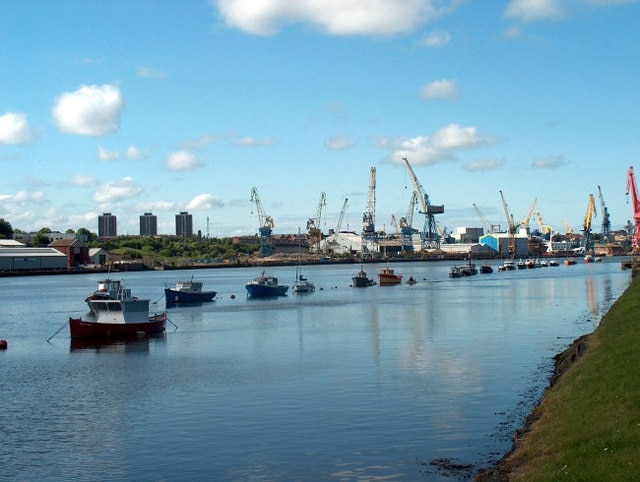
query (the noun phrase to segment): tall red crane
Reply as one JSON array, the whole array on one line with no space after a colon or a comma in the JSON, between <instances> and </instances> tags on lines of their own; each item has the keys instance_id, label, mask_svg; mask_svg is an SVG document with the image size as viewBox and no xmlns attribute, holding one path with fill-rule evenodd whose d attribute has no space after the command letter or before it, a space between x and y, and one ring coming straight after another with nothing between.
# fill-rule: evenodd
<instances>
[{"instance_id":1,"label":"tall red crane","mask_svg":"<svg viewBox=\"0 0 640 482\"><path fill-rule=\"evenodd\" d=\"M632 247L634 252L640 249L640 199L638 195L633 168L632 166L628 168L627 176L626 195L631 194L631 199L633 211L634 223L634 232L632 238Z\"/></svg>"}]
</instances>

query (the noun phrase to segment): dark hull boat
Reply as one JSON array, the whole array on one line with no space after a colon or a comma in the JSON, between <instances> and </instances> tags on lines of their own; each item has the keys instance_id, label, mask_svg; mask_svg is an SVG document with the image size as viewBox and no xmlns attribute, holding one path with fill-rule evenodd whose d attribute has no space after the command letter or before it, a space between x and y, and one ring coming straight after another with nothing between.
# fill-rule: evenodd
<instances>
[{"instance_id":1,"label":"dark hull boat","mask_svg":"<svg viewBox=\"0 0 640 482\"><path fill-rule=\"evenodd\" d=\"M200 281L194 281L192 279L188 281L179 282L174 285L165 285L165 298L167 303L187 303L212 301L218 292L211 290L203 290L203 283Z\"/></svg>"}]
</instances>

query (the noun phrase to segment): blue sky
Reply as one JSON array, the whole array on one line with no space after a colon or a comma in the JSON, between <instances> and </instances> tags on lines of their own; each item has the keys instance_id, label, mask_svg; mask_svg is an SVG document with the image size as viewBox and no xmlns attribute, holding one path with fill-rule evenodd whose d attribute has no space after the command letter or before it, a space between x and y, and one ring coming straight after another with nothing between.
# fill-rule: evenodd
<instances>
[{"instance_id":1,"label":"blue sky","mask_svg":"<svg viewBox=\"0 0 640 482\"><path fill-rule=\"evenodd\" d=\"M256 233L259 221L249 193L256 186L265 212L275 219L274 233L294 233L315 215L322 191L327 194L320 227L325 233L336 225L345 197L349 200L342 227L360 231L362 212L366 210L370 168L376 167L376 228L392 231L391 216L405 216L411 197L411 183L401 157L407 157L432 204L445 204L445 213L437 217L440 227L482 227L474 202L491 223L506 226L501 190L516 221L524 218L534 199L542 218L556 231L565 232L563 221L580 230L590 195L601 189L615 230L634 218L625 193L627 168L638 160L640 149L640 2L633 0L360 0L64 1L0 1L0 10L0 216L21 230L84 228L97 232L97 215L110 211L118 217L118 234L139 234L139 215L149 210L158 216L159 233L173 235L175 214L185 210L193 214L194 228L215 237ZM601 218L599 201L592 229L599 233ZM416 213L413 224L420 228L423 222Z\"/></svg>"}]
</instances>

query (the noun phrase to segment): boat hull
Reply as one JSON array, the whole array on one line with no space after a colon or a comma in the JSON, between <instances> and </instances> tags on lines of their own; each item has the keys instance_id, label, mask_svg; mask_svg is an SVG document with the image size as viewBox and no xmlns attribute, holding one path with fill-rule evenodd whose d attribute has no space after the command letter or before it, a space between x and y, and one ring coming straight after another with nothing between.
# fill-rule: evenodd
<instances>
[{"instance_id":1,"label":"boat hull","mask_svg":"<svg viewBox=\"0 0 640 482\"><path fill-rule=\"evenodd\" d=\"M149 317L148 321L136 323L108 323L86 320L79 318L69 318L70 335L72 339L91 338L123 338L135 336L142 334L148 335L160 333L165 331L167 317L165 313L153 315Z\"/></svg>"},{"instance_id":2,"label":"boat hull","mask_svg":"<svg viewBox=\"0 0 640 482\"><path fill-rule=\"evenodd\" d=\"M268 286L255 284L247 284L246 289L248 296L252 298L268 298L273 297L284 296L288 290L288 286L284 285L272 286Z\"/></svg>"},{"instance_id":3,"label":"boat hull","mask_svg":"<svg viewBox=\"0 0 640 482\"><path fill-rule=\"evenodd\" d=\"M212 301L218 292L214 291L209 291L191 292L176 290L169 288L165 288L165 296L166 302L171 303L196 302Z\"/></svg>"},{"instance_id":4,"label":"boat hull","mask_svg":"<svg viewBox=\"0 0 640 482\"><path fill-rule=\"evenodd\" d=\"M352 283L354 287L365 287L372 286L373 284L373 280L366 278L357 277L353 277L352 279Z\"/></svg>"},{"instance_id":5,"label":"boat hull","mask_svg":"<svg viewBox=\"0 0 640 482\"><path fill-rule=\"evenodd\" d=\"M390 286L400 284L402 280L402 276L400 275L379 275L379 279L378 281L380 286Z\"/></svg>"}]
</instances>

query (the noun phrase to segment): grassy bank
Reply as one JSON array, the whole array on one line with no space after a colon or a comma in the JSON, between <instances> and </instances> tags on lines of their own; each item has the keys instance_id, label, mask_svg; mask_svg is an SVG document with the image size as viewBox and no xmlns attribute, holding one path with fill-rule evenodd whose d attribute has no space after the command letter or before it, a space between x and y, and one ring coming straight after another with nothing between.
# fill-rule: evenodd
<instances>
[{"instance_id":1,"label":"grassy bank","mask_svg":"<svg viewBox=\"0 0 640 482\"><path fill-rule=\"evenodd\" d=\"M513 452L501 464L501 471L511 481L640 480L640 368L640 276L634 278L626 291L603 318L599 327L589 338L586 352L545 394L542 402L532 415L534 419L529 431Z\"/></svg>"}]
</instances>

